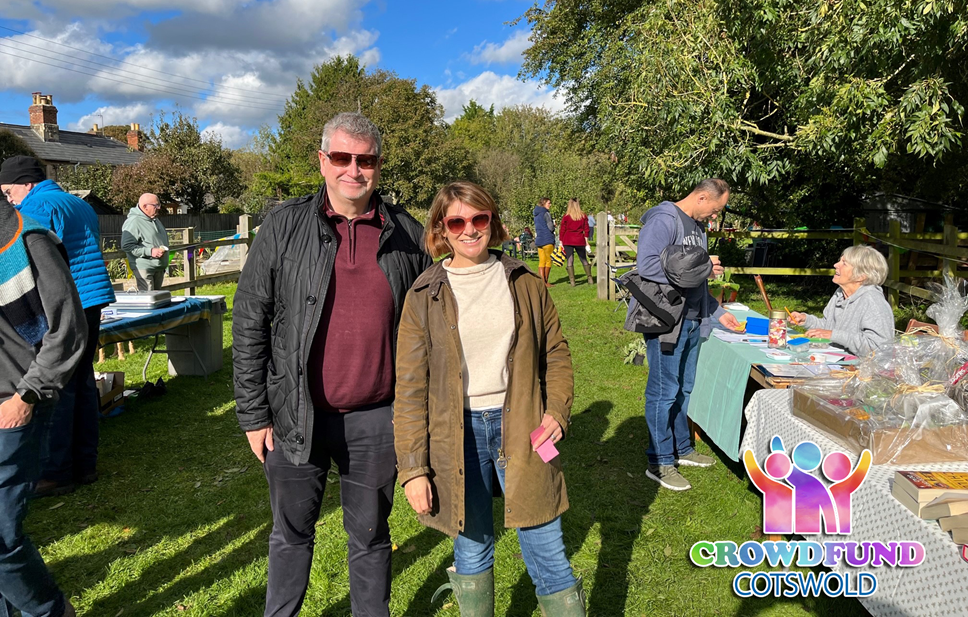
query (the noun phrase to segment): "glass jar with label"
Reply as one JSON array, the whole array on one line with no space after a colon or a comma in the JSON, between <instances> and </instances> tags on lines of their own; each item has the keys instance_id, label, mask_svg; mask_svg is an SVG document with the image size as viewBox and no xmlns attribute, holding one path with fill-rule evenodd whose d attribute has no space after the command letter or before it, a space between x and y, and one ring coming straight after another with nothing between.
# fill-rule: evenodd
<instances>
[{"instance_id":1,"label":"glass jar with label","mask_svg":"<svg viewBox=\"0 0 968 617\"><path fill-rule=\"evenodd\" d=\"M775 310L770 312L770 317L768 335L768 347L774 349L780 349L786 347L786 336L787 328L785 311L779 310Z\"/></svg>"}]
</instances>

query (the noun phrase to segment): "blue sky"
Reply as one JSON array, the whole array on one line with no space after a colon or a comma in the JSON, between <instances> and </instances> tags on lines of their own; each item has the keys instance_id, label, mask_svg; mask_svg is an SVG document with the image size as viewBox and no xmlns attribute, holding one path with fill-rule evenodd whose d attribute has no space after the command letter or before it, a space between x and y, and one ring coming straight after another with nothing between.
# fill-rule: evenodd
<instances>
[{"instance_id":1,"label":"blue sky","mask_svg":"<svg viewBox=\"0 0 968 617\"><path fill-rule=\"evenodd\" d=\"M297 78L307 78L313 67L336 55L355 54L370 66L390 70L434 88L449 120L471 99L498 108L518 104L540 105L559 112L565 103L550 88L517 79L522 52L528 45L528 25L507 26L533 4L526 0L469 0L454 2L380 0L3 0L0 34L0 122L27 125L32 91L53 95L61 130L88 130L93 125L140 123L146 127L159 111L178 108L198 118L201 128L220 134L226 146L242 147L262 124L272 126Z\"/></svg>"}]
</instances>

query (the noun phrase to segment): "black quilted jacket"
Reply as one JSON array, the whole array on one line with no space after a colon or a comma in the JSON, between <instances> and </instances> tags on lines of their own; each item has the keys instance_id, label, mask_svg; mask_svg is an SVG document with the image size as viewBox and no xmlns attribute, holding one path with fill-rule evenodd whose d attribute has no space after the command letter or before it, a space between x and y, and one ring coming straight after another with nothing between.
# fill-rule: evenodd
<instances>
[{"instance_id":1,"label":"black quilted jacket","mask_svg":"<svg viewBox=\"0 0 968 617\"><path fill-rule=\"evenodd\" d=\"M325 301L337 246L333 232L325 216L318 214L324 198L324 186L318 193L289 201L273 209L262 224L249 252L238 286L233 309L233 350L234 384L238 420L242 429L248 431L272 425L275 447L281 447L289 460L295 464L307 462L311 451L313 428L312 406L305 371L311 346ZM432 262L422 248L423 227L401 207L380 202L377 208L383 224L377 263L387 276L395 303L394 349L396 345L396 330L406 293L416 279Z\"/></svg>"}]
</instances>

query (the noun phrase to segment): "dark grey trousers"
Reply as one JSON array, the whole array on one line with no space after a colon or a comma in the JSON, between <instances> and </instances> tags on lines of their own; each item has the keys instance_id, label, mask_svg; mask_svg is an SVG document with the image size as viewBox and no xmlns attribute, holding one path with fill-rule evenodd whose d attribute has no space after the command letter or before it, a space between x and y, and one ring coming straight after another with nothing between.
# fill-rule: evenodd
<instances>
[{"instance_id":1,"label":"dark grey trousers","mask_svg":"<svg viewBox=\"0 0 968 617\"><path fill-rule=\"evenodd\" d=\"M265 617L298 616L307 591L313 555L315 532L331 462L335 462L339 475L344 528L348 534L348 560L351 608L354 617L389 617L389 608L392 546L388 523L392 505L396 472L393 440L392 407L386 406L340 414L316 411L310 462L297 466L287 460L279 447L267 454L264 467L269 485L273 524L269 545L269 569Z\"/></svg>"}]
</instances>

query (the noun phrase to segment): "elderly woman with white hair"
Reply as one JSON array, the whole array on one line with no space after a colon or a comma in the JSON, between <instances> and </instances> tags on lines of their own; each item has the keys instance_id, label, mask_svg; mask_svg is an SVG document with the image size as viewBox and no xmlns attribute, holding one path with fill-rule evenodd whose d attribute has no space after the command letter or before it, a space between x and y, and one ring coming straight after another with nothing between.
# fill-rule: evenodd
<instances>
[{"instance_id":1,"label":"elderly woman with white hair","mask_svg":"<svg viewBox=\"0 0 968 617\"><path fill-rule=\"evenodd\" d=\"M881 285L888 275L888 265L883 255L870 246L860 245L847 248L834 266L835 274L832 281L841 287L833 295L823 312L823 318L797 312L791 313L792 321L807 328L807 337L829 338L831 343L859 356L866 355L894 341L894 318L892 309L886 300Z\"/></svg>"}]
</instances>

